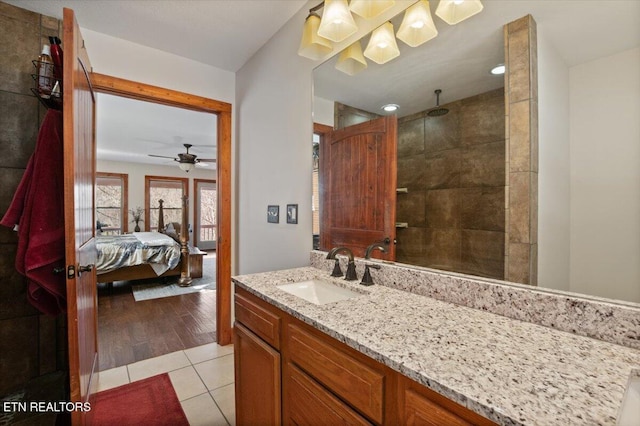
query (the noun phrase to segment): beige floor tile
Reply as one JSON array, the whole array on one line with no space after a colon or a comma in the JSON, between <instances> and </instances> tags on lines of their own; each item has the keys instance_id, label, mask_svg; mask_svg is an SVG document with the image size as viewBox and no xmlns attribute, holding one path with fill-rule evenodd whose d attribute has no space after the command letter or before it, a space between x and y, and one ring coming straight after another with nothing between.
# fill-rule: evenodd
<instances>
[{"instance_id":1,"label":"beige floor tile","mask_svg":"<svg viewBox=\"0 0 640 426\"><path fill-rule=\"evenodd\" d=\"M129 377L132 382L163 373L168 372L189 366L190 364L189 360L184 353L184 351L179 351L134 363L127 366L129 373Z\"/></svg>"},{"instance_id":2,"label":"beige floor tile","mask_svg":"<svg viewBox=\"0 0 640 426\"><path fill-rule=\"evenodd\" d=\"M190 426L224 426L229 425L220 411L209 393L200 395L181 402L182 407L189 422Z\"/></svg>"},{"instance_id":3,"label":"beige floor tile","mask_svg":"<svg viewBox=\"0 0 640 426\"><path fill-rule=\"evenodd\" d=\"M174 389L180 401L182 401L207 392L207 389L192 365L184 368L170 372L169 375Z\"/></svg>"},{"instance_id":4,"label":"beige floor tile","mask_svg":"<svg viewBox=\"0 0 640 426\"><path fill-rule=\"evenodd\" d=\"M233 354L229 354L218 358L194 365L195 368L202 380L209 390L213 390L226 385L230 384L234 382L234 365Z\"/></svg>"},{"instance_id":5,"label":"beige floor tile","mask_svg":"<svg viewBox=\"0 0 640 426\"><path fill-rule=\"evenodd\" d=\"M193 365L202 362L213 359L233 353L233 345L221 346L216 343L213 343L183 350Z\"/></svg>"},{"instance_id":6,"label":"beige floor tile","mask_svg":"<svg viewBox=\"0 0 640 426\"><path fill-rule=\"evenodd\" d=\"M230 384L211 391L211 395L230 425L235 426L235 384Z\"/></svg>"},{"instance_id":7,"label":"beige floor tile","mask_svg":"<svg viewBox=\"0 0 640 426\"><path fill-rule=\"evenodd\" d=\"M107 370L99 372L98 392L109 389L117 387L129 383L129 377L126 365L120 367L114 368Z\"/></svg>"}]
</instances>

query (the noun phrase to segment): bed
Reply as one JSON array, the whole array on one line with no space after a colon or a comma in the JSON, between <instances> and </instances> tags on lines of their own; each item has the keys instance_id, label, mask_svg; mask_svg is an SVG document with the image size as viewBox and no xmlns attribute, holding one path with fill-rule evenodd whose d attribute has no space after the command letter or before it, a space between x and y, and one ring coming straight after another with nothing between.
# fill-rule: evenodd
<instances>
[{"instance_id":1,"label":"bed","mask_svg":"<svg viewBox=\"0 0 640 426\"><path fill-rule=\"evenodd\" d=\"M187 286L191 284L188 238L175 232L173 223L168 232L164 224L163 201L159 199L159 214L158 229L163 232L135 232L130 234L107 236L96 236L96 242L98 257L96 266L98 283L110 283L114 281L147 279L161 277L180 276L178 284L182 286ZM182 229L187 229L187 197L184 195L182 207Z\"/></svg>"}]
</instances>

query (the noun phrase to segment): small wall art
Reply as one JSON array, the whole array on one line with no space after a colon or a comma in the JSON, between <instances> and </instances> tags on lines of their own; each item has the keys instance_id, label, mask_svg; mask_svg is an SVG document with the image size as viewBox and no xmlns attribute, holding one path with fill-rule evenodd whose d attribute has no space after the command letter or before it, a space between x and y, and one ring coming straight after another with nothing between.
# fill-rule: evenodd
<instances>
[{"instance_id":1,"label":"small wall art","mask_svg":"<svg viewBox=\"0 0 640 426\"><path fill-rule=\"evenodd\" d=\"M286 213L287 211L287 223L290 224L297 224L298 222L298 204L289 204L288 203Z\"/></svg>"},{"instance_id":2,"label":"small wall art","mask_svg":"<svg viewBox=\"0 0 640 426\"><path fill-rule=\"evenodd\" d=\"M279 206L277 205L268 205L267 214L267 219L268 223L279 223Z\"/></svg>"}]
</instances>

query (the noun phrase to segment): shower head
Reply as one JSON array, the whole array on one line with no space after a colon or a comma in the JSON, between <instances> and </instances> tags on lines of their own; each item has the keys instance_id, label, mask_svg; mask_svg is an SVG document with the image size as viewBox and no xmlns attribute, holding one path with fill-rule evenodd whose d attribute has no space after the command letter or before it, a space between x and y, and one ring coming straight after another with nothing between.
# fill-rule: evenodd
<instances>
[{"instance_id":1,"label":"shower head","mask_svg":"<svg viewBox=\"0 0 640 426\"><path fill-rule=\"evenodd\" d=\"M433 92L435 93L437 98L436 107L432 109L427 112L427 116L431 117L435 117L442 116L448 113L450 109L444 108L439 106L439 96L442 91L441 89L437 89Z\"/></svg>"}]
</instances>

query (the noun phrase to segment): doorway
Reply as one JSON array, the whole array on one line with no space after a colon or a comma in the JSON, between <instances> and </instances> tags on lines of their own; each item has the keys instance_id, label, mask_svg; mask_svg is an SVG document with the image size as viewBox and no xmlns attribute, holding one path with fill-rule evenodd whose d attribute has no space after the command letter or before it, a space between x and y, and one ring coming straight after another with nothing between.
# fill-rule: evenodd
<instances>
[{"instance_id":1,"label":"doorway","mask_svg":"<svg viewBox=\"0 0 640 426\"><path fill-rule=\"evenodd\" d=\"M217 138L216 215L217 232L215 241L216 257L216 342L220 345L226 345L231 343L231 288L230 284L231 272L231 116L231 105L227 103L167 89L96 73L91 73L91 80L94 90L98 92L213 114L212 118L217 119Z\"/></svg>"}]
</instances>

